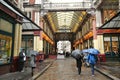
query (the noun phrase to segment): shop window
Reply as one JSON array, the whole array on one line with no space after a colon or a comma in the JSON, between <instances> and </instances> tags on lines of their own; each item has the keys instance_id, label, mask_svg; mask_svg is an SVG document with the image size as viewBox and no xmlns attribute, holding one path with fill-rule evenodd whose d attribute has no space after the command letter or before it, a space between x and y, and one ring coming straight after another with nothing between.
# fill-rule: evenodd
<instances>
[{"instance_id":1,"label":"shop window","mask_svg":"<svg viewBox=\"0 0 120 80\"><path fill-rule=\"evenodd\" d=\"M104 37L104 47L105 53L111 52L110 45L110 37Z\"/></svg>"},{"instance_id":2,"label":"shop window","mask_svg":"<svg viewBox=\"0 0 120 80\"><path fill-rule=\"evenodd\" d=\"M110 37L104 37L104 44L105 54L108 55L114 56L117 55L119 42L118 41L118 37L116 36L112 36L110 41Z\"/></svg>"},{"instance_id":3,"label":"shop window","mask_svg":"<svg viewBox=\"0 0 120 80\"><path fill-rule=\"evenodd\" d=\"M117 55L118 49L118 37L112 37L112 50L115 54L116 55Z\"/></svg>"},{"instance_id":4,"label":"shop window","mask_svg":"<svg viewBox=\"0 0 120 80\"><path fill-rule=\"evenodd\" d=\"M33 39L25 39L27 40L23 40L22 43L22 48L27 48L25 47L29 48L33 48Z\"/></svg>"},{"instance_id":5,"label":"shop window","mask_svg":"<svg viewBox=\"0 0 120 80\"><path fill-rule=\"evenodd\" d=\"M12 33L12 24L9 22L5 20L1 19L0 20L0 30L7 32Z\"/></svg>"},{"instance_id":6,"label":"shop window","mask_svg":"<svg viewBox=\"0 0 120 80\"><path fill-rule=\"evenodd\" d=\"M26 55L29 56L31 56L29 54L29 50L32 49L33 49L33 42L34 44L33 40L33 36L22 36L22 41L21 48L24 48L26 52Z\"/></svg>"},{"instance_id":7,"label":"shop window","mask_svg":"<svg viewBox=\"0 0 120 80\"><path fill-rule=\"evenodd\" d=\"M11 53L12 43L12 37L0 34L0 64L5 64L10 62Z\"/></svg>"}]
</instances>

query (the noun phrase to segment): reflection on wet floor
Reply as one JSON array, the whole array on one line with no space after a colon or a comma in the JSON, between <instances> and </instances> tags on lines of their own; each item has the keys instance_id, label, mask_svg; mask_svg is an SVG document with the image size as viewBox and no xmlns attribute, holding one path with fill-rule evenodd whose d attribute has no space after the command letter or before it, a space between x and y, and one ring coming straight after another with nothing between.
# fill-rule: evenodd
<instances>
[{"instance_id":1,"label":"reflection on wet floor","mask_svg":"<svg viewBox=\"0 0 120 80\"><path fill-rule=\"evenodd\" d=\"M100 64L102 65L100 69L108 70L107 71L108 73L118 78L120 78L120 62L105 62Z\"/></svg>"},{"instance_id":2,"label":"reflection on wet floor","mask_svg":"<svg viewBox=\"0 0 120 80\"><path fill-rule=\"evenodd\" d=\"M96 71L95 72L95 76L93 76L95 77L91 76L91 72L90 68L85 68L87 67L82 66L82 70L81 75L78 75L77 68L76 67L76 63L75 59L71 58L67 58L62 60L57 60L53 62L53 63L47 71L45 71L45 73L40 76L37 80L111 80L109 79L105 76Z\"/></svg>"}]
</instances>

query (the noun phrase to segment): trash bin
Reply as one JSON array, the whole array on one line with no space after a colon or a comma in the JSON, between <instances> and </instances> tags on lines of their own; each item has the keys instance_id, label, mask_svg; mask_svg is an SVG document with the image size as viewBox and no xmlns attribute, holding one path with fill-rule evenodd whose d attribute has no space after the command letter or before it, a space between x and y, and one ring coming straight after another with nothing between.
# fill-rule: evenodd
<instances>
[{"instance_id":1,"label":"trash bin","mask_svg":"<svg viewBox=\"0 0 120 80\"><path fill-rule=\"evenodd\" d=\"M98 55L100 62L106 62L106 58L105 54L100 54Z\"/></svg>"}]
</instances>

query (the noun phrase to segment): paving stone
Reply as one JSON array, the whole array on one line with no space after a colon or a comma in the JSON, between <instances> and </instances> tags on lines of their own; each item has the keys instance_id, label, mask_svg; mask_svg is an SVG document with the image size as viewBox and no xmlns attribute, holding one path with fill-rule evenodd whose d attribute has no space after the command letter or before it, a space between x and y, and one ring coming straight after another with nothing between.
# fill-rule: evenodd
<instances>
[{"instance_id":1,"label":"paving stone","mask_svg":"<svg viewBox=\"0 0 120 80\"><path fill-rule=\"evenodd\" d=\"M82 66L82 70L81 75L78 75L76 65L76 60L70 57L69 58L63 59L47 59L42 62L38 62L37 65L37 66L34 71L34 75L32 78L31 73L31 68L29 67L26 68L26 71L22 72L20 72L8 73L0 76L0 80L35 80L37 77L37 80L120 80L120 74L119 76L120 72L119 73L120 69L120 63L118 62L107 62L101 63L97 65L96 69L98 69L103 73L105 72L106 74L111 76L111 77L115 79L108 79L107 77L100 73L96 71L95 72L95 77L91 76L91 69L89 68L85 68L87 67ZM50 63L51 65L49 68ZM43 73L40 72L44 71L43 72Z\"/></svg>"},{"instance_id":2,"label":"paving stone","mask_svg":"<svg viewBox=\"0 0 120 80\"><path fill-rule=\"evenodd\" d=\"M95 72L95 76L93 76L95 77L91 76L91 69L89 68L87 68L83 66L82 69L81 75L78 75L77 68L76 67L76 63L75 59L71 58L69 58L62 60L58 60L54 61L54 63L48 68L49 69L45 71L44 74L43 74L36 80L111 80L109 79L105 76L96 71Z\"/></svg>"}]
</instances>

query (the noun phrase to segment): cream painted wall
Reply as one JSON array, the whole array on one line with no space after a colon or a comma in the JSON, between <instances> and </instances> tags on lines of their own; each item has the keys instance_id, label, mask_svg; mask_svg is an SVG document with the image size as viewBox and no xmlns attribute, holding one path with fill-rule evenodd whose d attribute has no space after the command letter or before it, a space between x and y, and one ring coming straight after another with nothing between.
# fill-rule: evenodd
<instances>
[{"instance_id":1,"label":"cream painted wall","mask_svg":"<svg viewBox=\"0 0 120 80\"><path fill-rule=\"evenodd\" d=\"M94 44L94 48L98 49L102 55L103 53L104 55L104 46L103 39L103 35L97 35L97 39L95 39L93 40Z\"/></svg>"},{"instance_id":2,"label":"cream painted wall","mask_svg":"<svg viewBox=\"0 0 120 80\"><path fill-rule=\"evenodd\" d=\"M119 1L119 10L120 8L120 0Z\"/></svg>"},{"instance_id":3,"label":"cream painted wall","mask_svg":"<svg viewBox=\"0 0 120 80\"><path fill-rule=\"evenodd\" d=\"M15 27L15 32L14 45L14 56L18 56L18 55L20 51L21 46L21 42L22 30L22 25L20 24L16 24Z\"/></svg>"},{"instance_id":4,"label":"cream painted wall","mask_svg":"<svg viewBox=\"0 0 120 80\"><path fill-rule=\"evenodd\" d=\"M26 31L28 32L22 32L22 35L31 35L35 33L30 31L28 31L30 32Z\"/></svg>"},{"instance_id":5,"label":"cream painted wall","mask_svg":"<svg viewBox=\"0 0 120 80\"><path fill-rule=\"evenodd\" d=\"M40 24L39 20L40 22L40 18L37 16L40 16L40 12L35 12L35 22L38 26Z\"/></svg>"},{"instance_id":6,"label":"cream painted wall","mask_svg":"<svg viewBox=\"0 0 120 80\"><path fill-rule=\"evenodd\" d=\"M100 10L96 10L96 27L100 27L102 24L101 11Z\"/></svg>"},{"instance_id":7,"label":"cream painted wall","mask_svg":"<svg viewBox=\"0 0 120 80\"><path fill-rule=\"evenodd\" d=\"M34 50L37 51L43 51L43 41L42 39L41 41L39 36L34 36Z\"/></svg>"}]
</instances>

